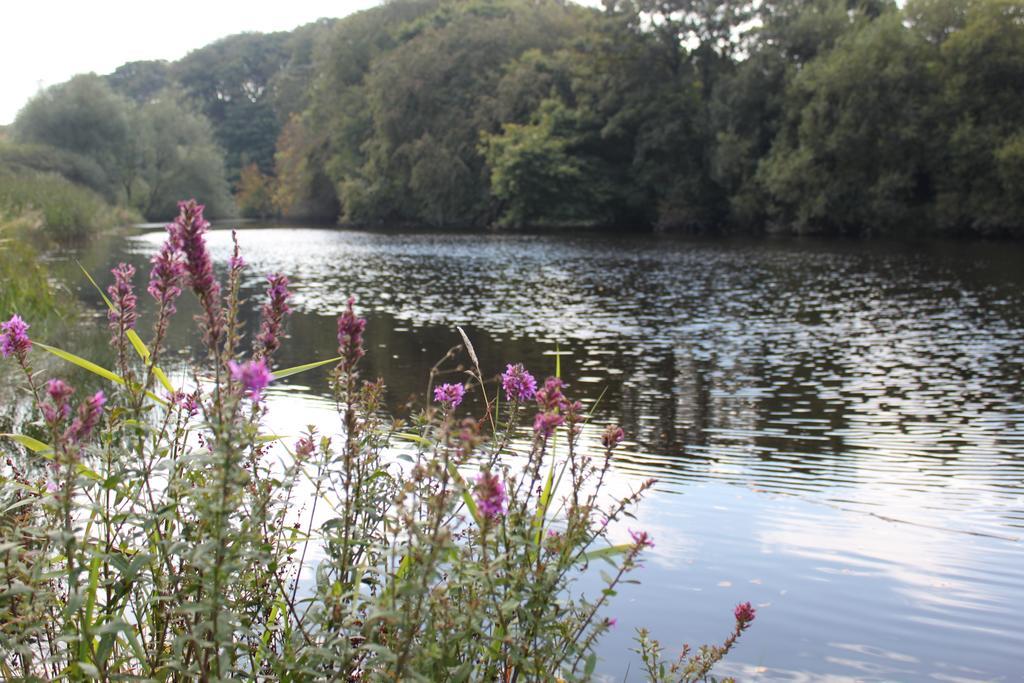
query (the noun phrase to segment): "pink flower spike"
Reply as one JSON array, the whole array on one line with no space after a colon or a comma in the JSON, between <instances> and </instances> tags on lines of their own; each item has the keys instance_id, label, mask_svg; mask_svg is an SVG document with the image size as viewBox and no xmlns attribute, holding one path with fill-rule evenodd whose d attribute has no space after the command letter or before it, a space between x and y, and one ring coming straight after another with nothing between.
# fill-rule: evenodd
<instances>
[{"instance_id":1,"label":"pink flower spike","mask_svg":"<svg viewBox=\"0 0 1024 683\"><path fill-rule=\"evenodd\" d=\"M636 531L630 529L629 533L634 543L639 548L647 547L652 549L655 545L653 539L647 532L642 530Z\"/></svg>"},{"instance_id":2,"label":"pink flower spike","mask_svg":"<svg viewBox=\"0 0 1024 683\"><path fill-rule=\"evenodd\" d=\"M7 321L0 324L0 353L4 358L14 355L22 362L27 353L31 349L32 343L27 333L29 326L20 316L15 314Z\"/></svg>"},{"instance_id":3,"label":"pink flower spike","mask_svg":"<svg viewBox=\"0 0 1024 683\"><path fill-rule=\"evenodd\" d=\"M78 414L67 431L67 435L72 443L80 443L88 439L98 424L103 412L106 401L104 391L99 391L91 397L85 400L81 405Z\"/></svg>"},{"instance_id":4,"label":"pink flower spike","mask_svg":"<svg viewBox=\"0 0 1024 683\"><path fill-rule=\"evenodd\" d=\"M434 395L434 400L445 405L447 408L454 408L461 404L464 398L465 388L464 384L455 384L445 383L435 388Z\"/></svg>"},{"instance_id":5,"label":"pink flower spike","mask_svg":"<svg viewBox=\"0 0 1024 683\"><path fill-rule=\"evenodd\" d=\"M536 394L537 386L535 378L521 364L508 364L506 370L501 376L502 384L507 400L523 402L533 399Z\"/></svg>"},{"instance_id":6,"label":"pink flower spike","mask_svg":"<svg viewBox=\"0 0 1024 683\"><path fill-rule=\"evenodd\" d=\"M489 472L483 472L476 480L475 497L479 511L487 519L492 519L506 514L506 505L508 500L505 488L499 477Z\"/></svg>"},{"instance_id":7,"label":"pink flower spike","mask_svg":"<svg viewBox=\"0 0 1024 683\"><path fill-rule=\"evenodd\" d=\"M273 378L264 359L253 361L248 361L242 364L230 360L228 364L233 381L239 383L254 402L259 402L262 396L262 392L269 384Z\"/></svg>"},{"instance_id":8,"label":"pink flower spike","mask_svg":"<svg viewBox=\"0 0 1024 683\"><path fill-rule=\"evenodd\" d=\"M752 606L750 602L745 602L737 605L734 611L735 618L740 628L744 628L748 624L754 620L756 615L756 610Z\"/></svg>"}]
</instances>

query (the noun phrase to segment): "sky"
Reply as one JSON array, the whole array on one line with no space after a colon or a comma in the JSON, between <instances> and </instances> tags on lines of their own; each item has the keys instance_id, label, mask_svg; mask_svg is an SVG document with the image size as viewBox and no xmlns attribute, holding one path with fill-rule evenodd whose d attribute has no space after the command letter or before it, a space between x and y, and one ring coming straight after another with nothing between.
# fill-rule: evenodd
<instances>
[{"instance_id":1,"label":"sky","mask_svg":"<svg viewBox=\"0 0 1024 683\"><path fill-rule=\"evenodd\" d=\"M173 0L167 3L148 0L4 0L0 12L0 125L11 123L20 108L42 88L62 82L79 73L109 73L125 62L156 59L177 60L191 51L226 36L245 31L268 32L291 29L323 17L340 17L378 4L378 0L289 0L272 3L230 0Z\"/></svg>"}]
</instances>

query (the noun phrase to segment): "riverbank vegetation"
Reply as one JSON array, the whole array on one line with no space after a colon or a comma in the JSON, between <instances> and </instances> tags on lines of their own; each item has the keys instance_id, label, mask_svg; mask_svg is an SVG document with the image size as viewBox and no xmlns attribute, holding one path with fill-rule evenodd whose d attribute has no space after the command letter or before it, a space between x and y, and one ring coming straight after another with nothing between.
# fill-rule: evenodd
<instances>
[{"instance_id":1,"label":"riverbank vegetation","mask_svg":"<svg viewBox=\"0 0 1024 683\"><path fill-rule=\"evenodd\" d=\"M287 33L237 35L195 51L178 62L132 62L105 77L81 77L38 96L18 117L11 135L83 154L101 166L127 202L149 216L166 211L165 202L146 198L146 189L169 198L145 148L154 134L88 134L89 143L66 140L66 130L104 130L114 121L163 116L186 127L178 143L194 145L205 161L173 189L211 196L222 205L213 157L222 150L227 176L244 216L279 214L356 223L437 226L613 226L618 229L851 234L917 234L1024 235L1024 133L1017 114L1024 109L1024 8L1018 0L911 0L902 7L886 0L771 0L767 2L608 1L603 11L554 0L394 0L343 19L320 21ZM78 128L45 124L74 89L122 114L89 118L90 107L67 107Z\"/></svg>"},{"instance_id":2,"label":"riverbank vegetation","mask_svg":"<svg viewBox=\"0 0 1024 683\"><path fill-rule=\"evenodd\" d=\"M291 369L275 364L290 316L288 277L269 274L258 334L242 345L239 285L248 268L236 243L225 283L215 277L204 234L209 226L195 201L183 205L151 267L146 291L156 312L146 345L139 324L142 300L132 266L116 266L105 294L114 360L110 370L33 338L28 322L16 315L0 325L0 354L21 371L23 386L35 407L23 433L0 435L3 447L17 444L0 471L0 670L5 680L221 680L256 677L274 680L589 681L597 666L597 641L616 624L609 605L655 542L647 532L622 526L654 481L611 496L605 486L612 458L626 435L617 425L606 425L598 438L582 438L589 415L557 374L539 383L521 363L486 375L466 334L426 378L428 402L401 420L384 414L384 384L360 377L366 321L355 313L352 299L337 321L337 357ZM267 433L268 385L296 373L330 370L339 427L327 433L299 423L289 435ZM660 646L642 631L637 646L651 681L701 681L756 617L749 602L735 607L732 631L723 643L662 662ZM174 383L159 364L174 354L165 344L180 297L187 288L197 297L204 352ZM59 377L44 382L35 370L41 357L56 357L104 382L100 390L77 391Z\"/></svg>"}]
</instances>

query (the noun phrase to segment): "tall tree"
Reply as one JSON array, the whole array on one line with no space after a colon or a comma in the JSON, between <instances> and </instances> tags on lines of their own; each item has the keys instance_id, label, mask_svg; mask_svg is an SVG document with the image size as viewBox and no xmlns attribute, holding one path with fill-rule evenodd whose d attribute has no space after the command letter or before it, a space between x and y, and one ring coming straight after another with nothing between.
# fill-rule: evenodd
<instances>
[{"instance_id":1,"label":"tall tree","mask_svg":"<svg viewBox=\"0 0 1024 683\"><path fill-rule=\"evenodd\" d=\"M190 53L173 67L175 78L197 107L211 122L217 142L223 147L230 180L236 181L241 167L251 162L257 163L263 172L272 172L274 147L282 125L275 114L271 85L272 78L288 63L288 33L269 34L245 33L229 37Z\"/></svg>"}]
</instances>

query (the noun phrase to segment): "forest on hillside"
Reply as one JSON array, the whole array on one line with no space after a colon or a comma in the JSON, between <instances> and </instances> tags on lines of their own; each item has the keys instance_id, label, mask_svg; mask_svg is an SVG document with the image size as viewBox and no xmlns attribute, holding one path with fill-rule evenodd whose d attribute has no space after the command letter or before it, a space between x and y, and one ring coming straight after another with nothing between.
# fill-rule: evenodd
<instances>
[{"instance_id":1,"label":"forest on hillside","mask_svg":"<svg viewBox=\"0 0 1024 683\"><path fill-rule=\"evenodd\" d=\"M608 0L601 11L557 0L392 0L370 10L280 33L232 35L173 62L129 62L106 76L82 75L42 92L23 108L0 147L0 172L55 172L151 219L166 219L180 196L201 197L214 215L279 216L366 225L501 227L606 226L629 232L656 229L702 232L1024 236L1024 4L1018 0L909 0L903 8L887 0Z\"/></svg>"}]
</instances>

